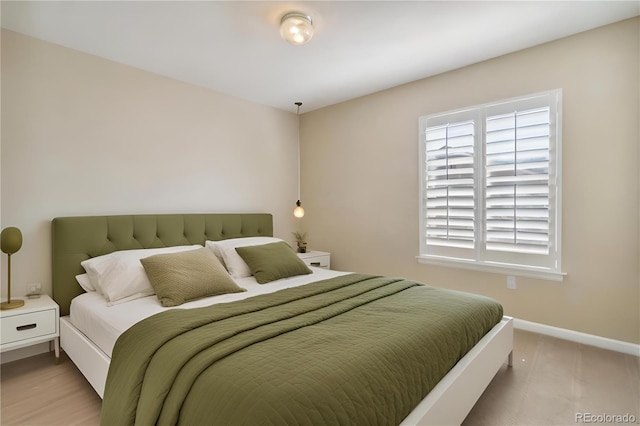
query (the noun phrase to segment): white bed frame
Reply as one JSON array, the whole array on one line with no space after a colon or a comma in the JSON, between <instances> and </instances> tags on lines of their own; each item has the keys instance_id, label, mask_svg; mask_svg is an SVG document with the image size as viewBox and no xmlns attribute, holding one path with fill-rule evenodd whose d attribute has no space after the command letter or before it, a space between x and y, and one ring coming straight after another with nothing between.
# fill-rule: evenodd
<instances>
[{"instance_id":1,"label":"white bed frame","mask_svg":"<svg viewBox=\"0 0 640 426\"><path fill-rule=\"evenodd\" d=\"M464 420L479 398L506 360L510 368L512 364L513 338L513 319L509 317L504 318L472 348L402 422L402 426L419 425L460 425ZM103 397L110 358L80 331L71 324L68 316L60 318L60 345L100 396Z\"/></svg>"},{"instance_id":2,"label":"white bed frame","mask_svg":"<svg viewBox=\"0 0 640 426\"><path fill-rule=\"evenodd\" d=\"M71 299L83 291L75 282L74 277L83 271L80 260L118 250L126 250L139 247L148 248L159 245L174 245L186 239L191 244L202 244L207 240L217 240L253 236L273 236L272 215L267 213L210 213L201 214L186 214L99 216L56 218L52 220L53 295L64 313L68 312ZM402 425L460 425L507 358L508 364L512 364L513 336L513 319L505 317L465 355L403 421ZM104 393L110 358L70 322L68 316L60 318L60 338L61 346L87 379L102 399Z\"/></svg>"}]
</instances>

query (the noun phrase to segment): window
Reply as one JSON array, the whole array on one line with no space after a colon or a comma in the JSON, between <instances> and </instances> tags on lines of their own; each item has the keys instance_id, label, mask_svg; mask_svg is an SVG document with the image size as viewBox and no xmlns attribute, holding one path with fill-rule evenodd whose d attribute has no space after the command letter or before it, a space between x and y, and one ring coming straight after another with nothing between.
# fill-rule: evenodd
<instances>
[{"instance_id":1,"label":"window","mask_svg":"<svg viewBox=\"0 0 640 426\"><path fill-rule=\"evenodd\" d=\"M514 273L561 280L562 276L560 263L561 183L561 89L420 118L421 179L420 184L420 262L451 265Z\"/></svg>"}]
</instances>

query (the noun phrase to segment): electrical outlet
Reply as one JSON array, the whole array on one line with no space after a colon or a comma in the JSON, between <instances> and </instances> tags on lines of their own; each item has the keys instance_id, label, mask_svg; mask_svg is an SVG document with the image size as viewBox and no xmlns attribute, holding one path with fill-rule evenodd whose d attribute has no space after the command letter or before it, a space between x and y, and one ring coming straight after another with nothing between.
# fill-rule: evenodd
<instances>
[{"instance_id":1,"label":"electrical outlet","mask_svg":"<svg viewBox=\"0 0 640 426\"><path fill-rule=\"evenodd\" d=\"M510 289L516 289L516 277L514 276L507 276L507 288Z\"/></svg>"}]
</instances>

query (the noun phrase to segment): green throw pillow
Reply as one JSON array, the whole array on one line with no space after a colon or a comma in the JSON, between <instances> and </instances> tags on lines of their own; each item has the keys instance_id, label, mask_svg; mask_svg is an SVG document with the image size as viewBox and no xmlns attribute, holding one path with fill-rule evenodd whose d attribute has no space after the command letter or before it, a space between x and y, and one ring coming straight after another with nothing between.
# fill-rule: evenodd
<instances>
[{"instance_id":1,"label":"green throw pillow","mask_svg":"<svg viewBox=\"0 0 640 426\"><path fill-rule=\"evenodd\" d=\"M313 273L301 259L300 259L289 245L285 242L276 242L262 245L241 247L235 247L237 252L249 267L257 282L261 284L287 277Z\"/></svg>"},{"instance_id":2,"label":"green throw pillow","mask_svg":"<svg viewBox=\"0 0 640 426\"><path fill-rule=\"evenodd\" d=\"M229 293L243 292L247 290L240 287L233 281L224 267L210 249L205 248L180 252L154 255L140 260L142 264L162 306L176 306L195 299Z\"/></svg>"}]
</instances>

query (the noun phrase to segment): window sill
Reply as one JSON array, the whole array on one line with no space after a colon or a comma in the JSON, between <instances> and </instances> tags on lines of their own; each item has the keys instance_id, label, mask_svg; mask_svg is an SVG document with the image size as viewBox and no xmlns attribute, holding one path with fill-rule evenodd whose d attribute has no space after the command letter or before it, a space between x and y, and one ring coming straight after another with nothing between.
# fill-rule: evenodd
<instances>
[{"instance_id":1,"label":"window sill","mask_svg":"<svg viewBox=\"0 0 640 426\"><path fill-rule=\"evenodd\" d=\"M481 262L462 259L448 258L436 256L424 256L416 256L418 263L448 267L453 268L467 269L479 271L526 277L562 282L566 273L553 271L547 269L486 262Z\"/></svg>"}]
</instances>

